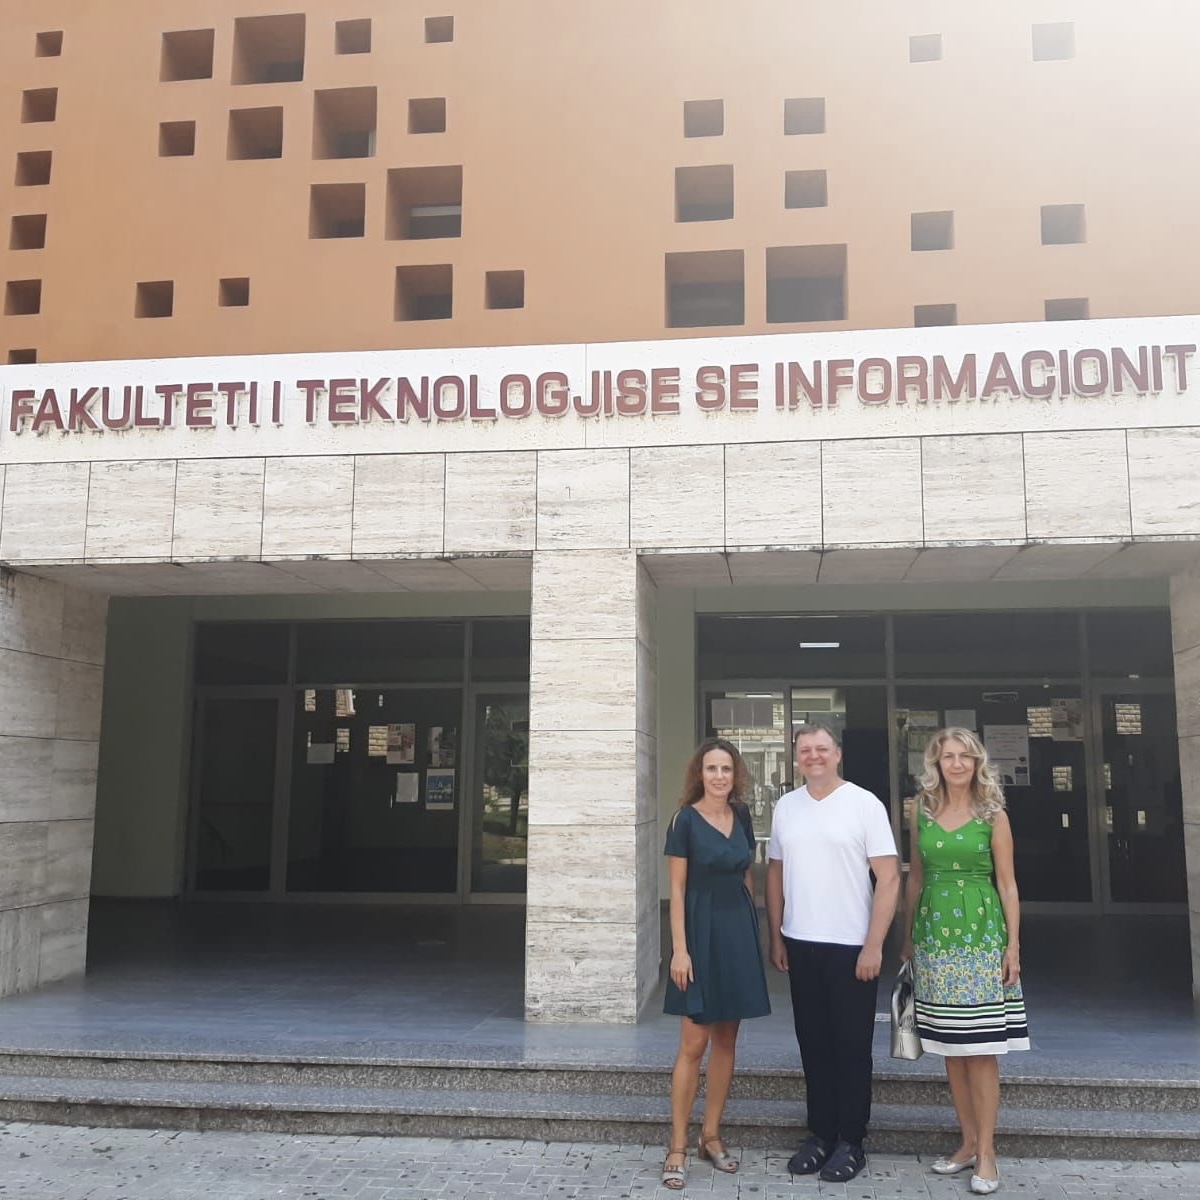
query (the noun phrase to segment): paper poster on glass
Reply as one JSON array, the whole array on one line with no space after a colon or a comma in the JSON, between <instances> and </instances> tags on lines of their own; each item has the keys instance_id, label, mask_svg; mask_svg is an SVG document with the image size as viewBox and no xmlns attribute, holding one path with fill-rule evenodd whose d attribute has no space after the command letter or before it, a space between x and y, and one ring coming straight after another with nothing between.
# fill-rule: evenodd
<instances>
[{"instance_id":1,"label":"paper poster on glass","mask_svg":"<svg viewBox=\"0 0 1200 1200\"><path fill-rule=\"evenodd\" d=\"M1030 766L1029 733L1027 725L984 725L984 740L989 759L1001 777L1002 785L1009 787L1022 787L1030 785Z\"/></svg>"},{"instance_id":2,"label":"paper poster on glass","mask_svg":"<svg viewBox=\"0 0 1200 1200\"><path fill-rule=\"evenodd\" d=\"M419 777L416 773L404 772L398 772L396 779L396 789L393 801L397 804L414 804L418 802L419 782Z\"/></svg>"},{"instance_id":3,"label":"paper poster on glass","mask_svg":"<svg viewBox=\"0 0 1200 1200\"><path fill-rule=\"evenodd\" d=\"M977 732L977 717L975 709L946 709L945 720L946 727L962 728L972 732Z\"/></svg>"},{"instance_id":4,"label":"paper poster on glass","mask_svg":"<svg viewBox=\"0 0 1200 1200\"><path fill-rule=\"evenodd\" d=\"M391 764L413 764L415 760L415 723L400 723L387 725L387 762Z\"/></svg>"},{"instance_id":5,"label":"paper poster on glass","mask_svg":"<svg viewBox=\"0 0 1200 1200\"><path fill-rule=\"evenodd\" d=\"M428 738L428 766L438 768L454 766L456 733L456 729L439 726L433 726L429 729Z\"/></svg>"},{"instance_id":6,"label":"paper poster on glass","mask_svg":"<svg viewBox=\"0 0 1200 1200\"><path fill-rule=\"evenodd\" d=\"M425 806L427 810L450 810L454 809L455 783L455 771L450 769L431 769L426 772L426 783Z\"/></svg>"},{"instance_id":7,"label":"paper poster on glass","mask_svg":"<svg viewBox=\"0 0 1200 1200\"><path fill-rule=\"evenodd\" d=\"M1052 698L1050 702L1051 728L1051 736L1054 741L1070 741L1077 742L1083 740L1083 707L1082 700L1078 698Z\"/></svg>"}]
</instances>

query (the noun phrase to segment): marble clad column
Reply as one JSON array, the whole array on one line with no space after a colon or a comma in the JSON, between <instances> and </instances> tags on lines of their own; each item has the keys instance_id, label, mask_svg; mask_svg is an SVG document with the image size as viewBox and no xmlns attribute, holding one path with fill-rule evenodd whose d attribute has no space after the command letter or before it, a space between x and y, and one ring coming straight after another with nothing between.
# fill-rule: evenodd
<instances>
[{"instance_id":1,"label":"marble clad column","mask_svg":"<svg viewBox=\"0 0 1200 1200\"><path fill-rule=\"evenodd\" d=\"M1182 795L1183 821L1188 888L1193 994L1200 1002L1200 575L1190 574L1173 578L1171 582L1171 610Z\"/></svg>"},{"instance_id":2,"label":"marble clad column","mask_svg":"<svg viewBox=\"0 0 1200 1200\"><path fill-rule=\"evenodd\" d=\"M526 945L526 1017L532 1020L633 1022L655 989L659 972L658 824L655 774L656 742L655 586L631 549L535 551L532 576L529 867Z\"/></svg>"},{"instance_id":3,"label":"marble clad column","mask_svg":"<svg viewBox=\"0 0 1200 1200\"><path fill-rule=\"evenodd\" d=\"M0 998L84 972L85 962L107 605L107 597L83 592L0 568Z\"/></svg>"}]
</instances>

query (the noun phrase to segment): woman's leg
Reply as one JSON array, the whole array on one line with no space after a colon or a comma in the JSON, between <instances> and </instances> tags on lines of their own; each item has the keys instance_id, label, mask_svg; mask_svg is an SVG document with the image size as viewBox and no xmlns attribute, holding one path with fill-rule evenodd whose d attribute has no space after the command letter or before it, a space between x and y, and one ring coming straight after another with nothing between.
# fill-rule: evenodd
<instances>
[{"instance_id":1,"label":"woman's leg","mask_svg":"<svg viewBox=\"0 0 1200 1200\"><path fill-rule=\"evenodd\" d=\"M978 1055L965 1058L969 1077L971 1102L975 1118L977 1166L976 1174L986 1179L998 1178L994 1141L999 1105L999 1074L998 1061L996 1055Z\"/></svg>"},{"instance_id":2,"label":"woman's leg","mask_svg":"<svg viewBox=\"0 0 1200 1200\"><path fill-rule=\"evenodd\" d=\"M978 1123L973 1099L969 1065L974 1060L970 1057L947 1056L944 1061L953 1104L960 1127L962 1138L960 1147L950 1156L954 1162L962 1162L977 1153L978 1139Z\"/></svg>"},{"instance_id":3,"label":"woman's leg","mask_svg":"<svg viewBox=\"0 0 1200 1200\"><path fill-rule=\"evenodd\" d=\"M688 1143L688 1127L699 1083L700 1065L709 1041L710 1027L698 1024L687 1017L681 1017L680 1040L673 1071L671 1092L672 1124L671 1149L687 1148Z\"/></svg>"},{"instance_id":4,"label":"woman's leg","mask_svg":"<svg viewBox=\"0 0 1200 1200\"><path fill-rule=\"evenodd\" d=\"M706 1075L706 1093L702 1133L705 1138L715 1138L719 1136L721 1121L731 1085L735 1065L736 1043L740 1022L733 1020L716 1022L711 1027L711 1050Z\"/></svg>"}]
</instances>

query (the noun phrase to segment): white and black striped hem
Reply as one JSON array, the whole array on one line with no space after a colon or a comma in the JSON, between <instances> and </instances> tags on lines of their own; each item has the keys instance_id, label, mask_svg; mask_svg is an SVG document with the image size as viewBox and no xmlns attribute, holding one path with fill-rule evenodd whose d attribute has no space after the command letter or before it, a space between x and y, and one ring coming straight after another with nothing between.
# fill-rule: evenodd
<instances>
[{"instance_id":1,"label":"white and black striped hem","mask_svg":"<svg viewBox=\"0 0 1200 1200\"><path fill-rule=\"evenodd\" d=\"M1030 1049L1030 1043L1024 1001L1019 997L1012 997L998 1003L956 1006L936 1004L915 1000L916 1023L924 1051L949 1056L999 1054Z\"/></svg>"}]
</instances>

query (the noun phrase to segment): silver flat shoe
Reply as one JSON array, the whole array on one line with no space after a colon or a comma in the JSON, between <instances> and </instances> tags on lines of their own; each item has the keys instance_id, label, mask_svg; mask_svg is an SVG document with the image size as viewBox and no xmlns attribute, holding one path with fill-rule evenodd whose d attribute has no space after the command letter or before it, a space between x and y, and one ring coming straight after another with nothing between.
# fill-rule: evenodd
<instances>
[{"instance_id":1,"label":"silver flat shoe","mask_svg":"<svg viewBox=\"0 0 1200 1200\"><path fill-rule=\"evenodd\" d=\"M947 1156L940 1157L932 1163L930 1168L933 1173L944 1176L955 1175L963 1171L974 1167L976 1163L976 1155L971 1155L967 1159L959 1161Z\"/></svg>"},{"instance_id":2,"label":"silver flat shoe","mask_svg":"<svg viewBox=\"0 0 1200 1200\"><path fill-rule=\"evenodd\" d=\"M973 1194L980 1195L989 1195L998 1191L1000 1183L999 1178L993 1179L989 1179L973 1174L970 1183L970 1190Z\"/></svg>"}]
</instances>

